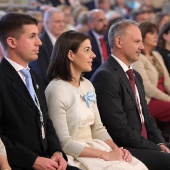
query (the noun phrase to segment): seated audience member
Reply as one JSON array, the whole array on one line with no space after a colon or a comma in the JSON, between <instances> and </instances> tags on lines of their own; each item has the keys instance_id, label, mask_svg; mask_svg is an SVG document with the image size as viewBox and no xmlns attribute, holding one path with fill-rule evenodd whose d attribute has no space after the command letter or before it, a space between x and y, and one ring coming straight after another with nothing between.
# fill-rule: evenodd
<instances>
[{"instance_id":1,"label":"seated audience member","mask_svg":"<svg viewBox=\"0 0 170 170\"><path fill-rule=\"evenodd\" d=\"M131 20L119 20L112 25L109 30L108 37L110 47L112 53L109 57L105 63L103 63L93 75L91 79L95 89L97 97L97 102L102 121L107 130L112 138L118 146L122 146L129 150L132 154L134 156L143 162L147 166L149 170L165 170L170 169L170 152L168 148L169 144L168 143L166 147L165 141L155 123L153 118L150 115L145 98L145 91L144 91L142 79L139 73L132 69L131 64L139 59L141 52L144 48L142 41L141 33L136 22Z\"/></svg>"},{"instance_id":2,"label":"seated audience member","mask_svg":"<svg viewBox=\"0 0 170 170\"><path fill-rule=\"evenodd\" d=\"M159 32L158 41L157 50L161 55L163 59L167 69L169 73L170 76L170 22L166 22L168 23L165 23Z\"/></svg>"},{"instance_id":3,"label":"seated audience member","mask_svg":"<svg viewBox=\"0 0 170 170\"><path fill-rule=\"evenodd\" d=\"M146 7L142 7L136 10L131 12L130 17L131 15L131 19L132 19L139 23L142 22L147 21L151 21L155 16L155 12L153 10L145 8Z\"/></svg>"},{"instance_id":4,"label":"seated audience member","mask_svg":"<svg viewBox=\"0 0 170 170\"><path fill-rule=\"evenodd\" d=\"M166 1L163 6L162 8L162 12L167 13L170 15L170 1L164 0L165 1Z\"/></svg>"},{"instance_id":5,"label":"seated audience member","mask_svg":"<svg viewBox=\"0 0 170 170\"><path fill-rule=\"evenodd\" d=\"M7 158L5 147L1 139L0 140L0 170L11 170L11 169L8 163Z\"/></svg>"},{"instance_id":6,"label":"seated audience member","mask_svg":"<svg viewBox=\"0 0 170 170\"><path fill-rule=\"evenodd\" d=\"M42 33L43 29L43 13L40 11L27 11L26 13L30 15L38 20L38 25L37 25L39 33L40 35Z\"/></svg>"},{"instance_id":7,"label":"seated audience member","mask_svg":"<svg viewBox=\"0 0 170 170\"><path fill-rule=\"evenodd\" d=\"M161 55L153 49L157 46L158 38L158 31L156 25L150 22L144 22L139 25L139 28L141 32L143 40L144 50L142 50L142 54L140 55L139 60L133 64L133 68L137 71L139 72L142 77L145 91L145 95L150 113L153 117L162 122L170 122L170 78L168 72L164 63Z\"/></svg>"},{"instance_id":8,"label":"seated audience member","mask_svg":"<svg viewBox=\"0 0 170 170\"><path fill-rule=\"evenodd\" d=\"M160 1L156 0L152 0L152 5L155 11L157 12L161 12L162 11L163 13L163 10L162 10L165 3L166 2L168 1L166 0L158 0Z\"/></svg>"},{"instance_id":9,"label":"seated audience member","mask_svg":"<svg viewBox=\"0 0 170 170\"><path fill-rule=\"evenodd\" d=\"M43 84L36 73L28 67L29 62L38 59L39 46L43 44L38 37L38 26L37 28L38 21L28 14L14 13L8 13L1 18L0 23L0 40L4 50L4 57L0 64L0 123L0 132L1 138L5 146L7 152L8 160L12 170L32 170L30 169L39 170L50 170L54 169L71 170L78 168L67 166L67 158L62 149L54 128L51 121L47 115L46 99L45 101Z\"/></svg>"},{"instance_id":10,"label":"seated audience member","mask_svg":"<svg viewBox=\"0 0 170 170\"><path fill-rule=\"evenodd\" d=\"M162 27L165 23L170 21L170 17L168 13L166 13L158 12L158 14L157 12L155 16L152 20L152 22L156 24L159 31L160 31Z\"/></svg>"},{"instance_id":11,"label":"seated audience member","mask_svg":"<svg viewBox=\"0 0 170 170\"><path fill-rule=\"evenodd\" d=\"M96 2L97 6L96 8L99 9L103 10L105 14L110 11L112 11L111 6L111 1L109 0L96 0L97 4Z\"/></svg>"},{"instance_id":12,"label":"seated audience member","mask_svg":"<svg viewBox=\"0 0 170 170\"><path fill-rule=\"evenodd\" d=\"M116 12L118 12L121 17L123 18L127 17L130 12L130 10L126 5L125 0L115 0L115 4L113 8Z\"/></svg>"},{"instance_id":13,"label":"seated audience member","mask_svg":"<svg viewBox=\"0 0 170 170\"><path fill-rule=\"evenodd\" d=\"M70 0L35 0L38 2L42 4L49 4L54 6L55 7L59 5L64 4L70 5Z\"/></svg>"},{"instance_id":14,"label":"seated audience member","mask_svg":"<svg viewBox=\"0 0 170 170\"><path fill-rule=\"evenodd\" d=\"M73 9L72 13L74 22L77 23L78 18L82 13L89 12L89 9L86 7L82 5L77 5L73 7Z\"/></svg>"},{"instance_id":15,"label":"seated audience member","mask_svg":"<svg viewBox=\"0 0 170 170\"><path fill-rule=\"evenodd\" d=\"M86 34L87 33L89 29L88 20L87 18L88 12L83 12L85 13L81 13L78 17L77 22L75 27L75 31L76 31Z\"/></svg>"},{"instance_id":16,"label":"seated audience member","mask_svg":"<svg viewBox=\"0 0 170 170\"><path fill-rule=\"evenodd\" d=\"M72 14L72 7L68 5L64 4L60 5L58 5L57 8L58 9L62 11L63 11L65 18L66 28L65 26L65 31L72 30L74 30L74 26L75 24Z\"/></svg>"},{"instance_id":17,"label":"seated audience member","mask_svg":"<svg viewBox=\"0 0 170 170\"><path fill-rule=\"evenodd\" d=\"M140 8L141 4L139 1L133 0L125 0L125 2L126 6L131 10L129 11L133 11Z\"/></svg>"},{"instance_id":18,"label":"seated audience member","mask_svg":"<svg viewBox=\"0 0 170 170\"><path fill-rule=\"evenodd\" d=\"M39 51L38 55L38 59L32 62L31 62L29 66L38 74L42 78L44 82L44 86L46 87L48 83L46 76L47 69L49 64L52 51L55 42L60 34L64 32L65 28L65 20L64 13L58 9L53 7L51 8L50 8L45 12L43 22L44 30L42 34L40 35L40 39L42 42L42 47L41 45Z\"/></svg>"},{"instance_id":19,"label":"seated audience member","mask_svg":"<svg viewBox=\"0 0 170 170\"><path fill-rule=\"evenodd\" d=\"M61 142L63 150L64 150L68 157L68 163L84 170L96 170L100 169L105 170L143 170L147 169L143 163L131 156L128 150L117 146L110 137L102 123L99 114L96 102L96 98L95 91L90 81L82 77L82 72L86 72L91 71L93 59L97 56L92 51L92 47L90 41L90 37L81 33L73 31L69 31L62 34L58 39L53 50L52 57L48 71L48 77L51 81L45 91L49 114L50 118L53 120L53 124Z\"/></svg>"},{"instance_id":20,"label":"seated audience member","mask_svg":"<svg viewBox=\"0 0 170 170\"><path fill-rule=\"evenodd\" d=\"M26 12L27 8L25 7L19 6L15 6L11 4L11 5L8 6L6 10L7 13L11 12L24 13Z\"/></svg>"},{"instance_id":21,"label":"seated audience member","mask_svg":"<svg viewBox=\"0 0 170 170\"><path fill-rule=\"evenodd\" d=\"M109 27L112 22L113 21L118 19L122 19L121 18L120 14L115 11L111 10L113 11L109 11L106 15L106 18L108 22L108 29L111 28Z\"/></svg>"},{"instance_id":22,"label":"seated audience member","mask_svg":"<svg viewBox=\"0 0 170 170\"><path fill-rule=\"evenodd\" d=\"M138 8L144 8L150 10L154 10L153 5L153 0L142 0L141 3L140 7Z\"/></svg>"}]
</instances>

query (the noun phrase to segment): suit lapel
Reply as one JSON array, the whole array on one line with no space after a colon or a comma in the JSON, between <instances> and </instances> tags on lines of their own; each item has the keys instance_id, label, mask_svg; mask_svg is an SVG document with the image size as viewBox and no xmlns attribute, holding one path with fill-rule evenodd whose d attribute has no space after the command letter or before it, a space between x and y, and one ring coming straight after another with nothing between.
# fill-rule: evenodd
<instances>
[{"instance_id":1,"label":"suit lapel","mask_svg":"<svg viewBox=\"0 0 170 170\"><path fill-rule=\"evenodd\" d=\"M127 89L129 93L136 104L136 102L135 97L130 84L128 79L124 71L118 62L111 56L109 56L108 60L107 60L114 69L115 70L117 71L120 78L123 83Z\"/></svg>"},{"instance_id":2,"label":"suit lapel","mask_svg":"<svg viewBox=\"0 0 170 170\"><path fill-rule=\"evenodd\" d=\"M146 113L143 109L144 107L145 109L145 104L144 103L145 101L141 99L145 99L145 94L142 89L144 88L141 86L141 82L139 80L137 76L135 78L136 85L138 89L140 100L140 105L141 103L142 110L141 110L144 117L145 125L147 128L148 121L147 117L145 113Z\"/></svg>"},{"instance_id":3,"label":"suit lapel","mask_svg":"<svg viewBox=\"0 0 170 170\"><path fill-rule=\"evenodd\" d=\"M10 78L12 88L13 88L20 97L23 98L23 102L24 101L34 109L36 109L34 102L29 93L27 89L27 88L22 80L16 71L6 59L3 59L1 62L1 66L4 72L8 78L9 80Z\"/></svg>"},{"instance_id":4,"label":"suit lapel","mask_svg":"<svg viewBox=\"0 0 170 170\"><path fill-rule=\"evenodd\" d=\"M141 85L140 81L139 80L137 76L135 76L135 82L139 93L139 97L140 97L140 103L143 109L144 108L144 103L143 103L144 102L142 99L145 98L145 93L143 93L143 91L141 89L143 89L143 87ZM143 115L145 117L145 120L146 120L146 118L144 114L144 111L142 111ZM146 122L146 121L145 121Z\"/></svg>"},{"instance_id":5,"label":"suit lapel","mask_svg":"<svg viewBox=\"0 0 170 170\"><path fill-rule=\"evenodd\" d=\"M41 105L41 97L39 96L43 96L41 95L42 91L40 91L40 87L37 81L36 82L36 78L35 78L33 73L31 69L30 71L33 83L34 89L38 99L39 104Z\"/></svg>"}]
</instances>

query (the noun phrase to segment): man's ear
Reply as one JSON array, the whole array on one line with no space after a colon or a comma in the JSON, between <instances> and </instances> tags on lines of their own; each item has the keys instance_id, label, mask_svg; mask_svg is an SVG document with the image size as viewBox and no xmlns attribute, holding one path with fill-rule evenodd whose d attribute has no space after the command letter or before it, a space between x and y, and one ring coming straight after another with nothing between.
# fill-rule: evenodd
<instances>
[{"instance_id":1,"label":"man's ear","mask_svg":"<svg viewBox=\"0 0 170 170\"><path fill-rule=\"evenodd\" d=\"M72 51L70 49L67 55L70 61L74 61L74 55Z\"/></svg>"},{"instance_id":2,"label":"man's ear","mask_svg":"<svg viewBox=\"0 0 170 170\"><path fill-rule=\"evenodd\" d=\"M17 43L15 38L9 37L7 39L7 43L9 47L14 48L15 48Z\"/></svg>"},{"instance_id":3,"label":"man's ear","mask_svg":"<svg viewBox=\"0 0 170 170\"><path fill-rule=\"evenodd\" d=\"M93 28L93 23L91 22L89 22L88 25L92 30Z\"/></svg>"},{"instance_id":4,"label":"man's ear","mask_svg":"<svg viewBox=\"0 0 170 170\"><path fill-rule=\"evenodd\" d=\"M120 37L116 37L115 39L115 43L118 48L122 48L122 41Z\"/></svg>"}]
</instances>

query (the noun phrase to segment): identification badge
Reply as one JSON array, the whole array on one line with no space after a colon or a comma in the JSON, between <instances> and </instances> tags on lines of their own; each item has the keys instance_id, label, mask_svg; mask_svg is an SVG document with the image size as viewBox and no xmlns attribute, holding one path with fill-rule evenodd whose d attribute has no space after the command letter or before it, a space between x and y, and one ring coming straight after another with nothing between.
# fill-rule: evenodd
<instances>
[{"instance_id":1,"label":"identification badge","mask_svg":"<svg viewBox=\"0 0 170 170\"><path fill-rule=\"evenodd\" d=\"M42 138L43 139L45 139L45 131L43 123L41 126Z\"/></svg>"}]
</instances>

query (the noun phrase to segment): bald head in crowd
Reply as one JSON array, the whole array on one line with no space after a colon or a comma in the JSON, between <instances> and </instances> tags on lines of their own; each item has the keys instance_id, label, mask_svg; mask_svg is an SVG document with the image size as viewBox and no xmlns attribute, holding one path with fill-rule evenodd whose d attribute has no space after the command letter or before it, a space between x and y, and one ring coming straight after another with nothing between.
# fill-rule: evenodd
<instances>
[{"instance_id":1,"label":"bald head in crowd","mask_svg":"<svg viewBox=\"0 0 170 170\"><path fill-rule=\"evenodd\" d=\"M100 35L101 34L105 33L108 29L108 22L105 15L104 11L100 9L96 9L92 10L89 12L87 18L88 16L88 22L90 29L91 29Z\"/></svg>"}]
</instances>

